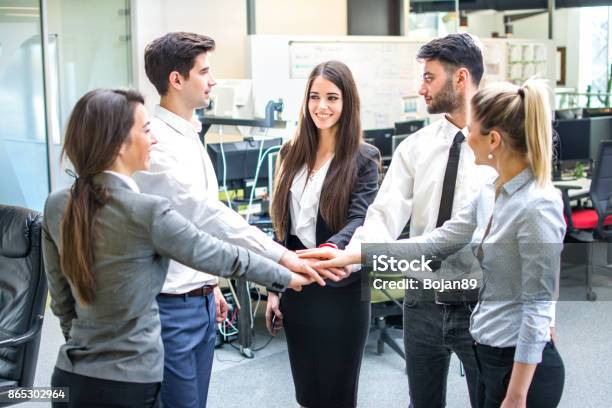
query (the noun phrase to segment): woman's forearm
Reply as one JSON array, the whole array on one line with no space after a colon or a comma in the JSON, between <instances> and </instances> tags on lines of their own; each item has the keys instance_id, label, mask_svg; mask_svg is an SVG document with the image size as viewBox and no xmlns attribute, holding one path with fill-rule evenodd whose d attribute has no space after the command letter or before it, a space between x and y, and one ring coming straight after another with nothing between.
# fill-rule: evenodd
<instances>
[{"instance_id":1,"label":"woman's forearm","mask_svg":"<svg viewBox=\"0 0 612 408\"><path fill-rule=\"evenodd\" d=\"M527 364L518 362L514 362L511 377L506 396L508 398L525 400L536 368L537 364Z\"/></svg>"}]
</instances>

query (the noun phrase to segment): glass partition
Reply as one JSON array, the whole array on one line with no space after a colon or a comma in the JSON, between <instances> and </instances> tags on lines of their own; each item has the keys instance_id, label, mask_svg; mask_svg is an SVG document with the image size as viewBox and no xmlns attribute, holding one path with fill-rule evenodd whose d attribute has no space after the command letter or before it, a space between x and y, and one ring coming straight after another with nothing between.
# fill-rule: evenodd
<instances>
[{"instance_id":1,"label":"glass partition","mask_svg":"<svg viewBox=\"0 0 612 408\"><path fill-rule=\"evenodd\" d=\"M129 87L132 82L130 15L129 0L0 0L0 175L0 203L27 207L41 211L50 189L49 173L54 175L54 188L61 188L72 181L64 172L59 160L63 132L69 114L77 100L87 91L100 87ZM48 32L47 62L50 94L44 95L44 70L41 40L41 4L45 4ZM54 156L50 163L48 159L45 108L49 111Z\"/></svg>"},{"instance_id":2,"label":"glass partition","mask_svg":"<svg viewBox=\"0 0 612 408\"><path fill-rule=\"evenodd\" d=\"M51 45L50 56L51 76L54 80L52 86L54 96L50 102L53 116L58 122L53 124L56 130L54 134L59 136L54 141L55 146L54 153L60 154L64 131L68 117L77 100L88 91L99 87L123 88L132 86L131 41L129 0L47 0L48 10L48 23ZM59 155L50 163L57 180L57 189L70 184L72 180L65 172L66 163L59 164Z\"/></svg>"},{"instance_id":3,"label":"glass partition","mask_svg":"<svg viewBox=\"0 0 612 408\"><path fill-rule=\"evenodd\" d=\"M39 1L0 1L0 167L0 204L21 206L41 211L49 189L43 83L43 62L42 57L40 12Z\"/></svg>"}]
</instances>

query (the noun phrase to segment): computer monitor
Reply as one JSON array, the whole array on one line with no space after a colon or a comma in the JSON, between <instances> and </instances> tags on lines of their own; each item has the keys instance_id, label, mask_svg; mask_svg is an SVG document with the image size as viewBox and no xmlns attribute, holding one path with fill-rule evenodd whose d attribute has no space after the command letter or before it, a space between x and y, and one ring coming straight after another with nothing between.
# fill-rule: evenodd
<instances>
[{"instance_id":1,"label":"computer monitor","mask_svg":"<svg viewBox=\"0 0 612 408\"><path fill-rule=\"evenodd\" d=\"M268 177L268 194L271 198L273 192L274 186L275 174L276 166L276 162L279 156L279 152L277 151L269 154L267 159L268 163L267 169Z\"/></svg>"},{"instance_id":2,"label":"computer monitor","mask_svg":"<svg viewBox=\"0 0 612 408\"><path fill-rule=\"evenodd\" d=\"M392 137L394 134L394 128L383 128L379 129L374 129L364 130L363 135L365 143L366 142L373 145L378 148L380 152L382 157L390 157L393 151L392 146Z\"/></svg>"},{"instance_id":3,"label":"computer monitor","mask_svg":"<svg viewBox=\"0 0 612 408\"><path fill-rule=\"evenodd\" d=\"M588 161L592 158L591 145L590 119L586 118L581 119L576 119L558 120L553 123L553 127L558 135L558 152L560 161Z\"/></svg>"},{"instance_id":4,"label":"computer monitor","mask_svg":"<svg viewBox=\"0 0 612 408\"><path fill-rule=\"evenodd\" d=\"M210 95L210 104L205 110L200 112L200 115L204 115L210 117L221 117L237 119L248 119L253 118L253 108L252 81L249 79L219 79L213 88ZM222 132L230 134L241 134L248 137L251 133L251 128L247 126L238 126L225 124ZM213 125L210 133L220 133L219 125ZM205 130L207 130L212 125L208 125Z\"/></svg>"},{"instance_id":5,"label":"computer monitor","mask_svg":"<svg viewBox=\"0 0 612 408\"><path fill-rule=\"evenodd\" d=\"M223 156L225 156L226 170L226 186L228 190L237 189L245 189L252 185L254 179L259 156L259 152L262 141L248 140L239 142L221 143L207 144L207 150L216 173L219 185L223 187ZM267 187L269 174L268 167L269 160L264 157L258 176L256 187L264 186ZM268 148L282 144L282 138L276 138L263 141L263 151L265 152ZM246 191L244 196L248 197Z\"/></svg>"},{"instance_id":6,"label":"computer monitor","mask_svg":"<svg viewBox=\"0 0 612 408\"><path fill-rule=\"evenodd\" d=\"M416 132L425 126L426 119L420 119L416 120L412 120L397 122L395 122L395 135L408 135Z\"/></svg>"},{"instance_id":7,"label":"computer monitor","mask_svg":"<svg viewBox=\"0 0 612 408\"><path fill-rule=\"evenodd\" d=\"M590 135L591 153L591 157L594 161L597 160L599 147L601 142L605 140L612 140L612 116L601 116L599 117L595 117L589 118L590 122Z\"/></svg>"},{"instance_id":8,"label":"computer monitor","mask_svg":"<svg viewBox=\"0 0 612 408\"><path fill-rule=\"evenodd\" d=\"M409 136L408 134L403 134L399 135L394 135L392 138L392 151L394 152L401 142Z\"/></svg>"},{"instance_id":9,"label":"computer monitor","mask_svg":"<svg viewBox=\"0 0 612 408\"><path fill-rule=\"evenodd\" d=\"M223 80L219 79L216 86L212 89L210 94L212 103L210 107L213 112L207 112L207 115L226 117L243 118L249 118L253 116L252 87L251 79L227 79Z\"/></svg>"},{"instance_id":10,"label":"computer monitor","mask_svg":"<svg viewBox=\"0 0 612 408\"><path fill-rule=\"evenodd\" d=\"M612 108L584 108L583 113L583 117L593 117L608 116L612 116Z\"/></svg>"}]
</instances>

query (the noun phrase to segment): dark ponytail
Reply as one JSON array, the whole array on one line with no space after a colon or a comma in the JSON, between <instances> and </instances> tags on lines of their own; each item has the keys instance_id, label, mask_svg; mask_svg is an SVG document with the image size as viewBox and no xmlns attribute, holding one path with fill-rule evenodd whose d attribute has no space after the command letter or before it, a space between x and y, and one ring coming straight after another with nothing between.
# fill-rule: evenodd
<instances>
[{"instance_id":1,"label":"dark ponytail","mask_svg":"<svg viewBox=\"0 0 612 408\"><path fill-rule=\"evenodd\" d=\"M98 89L87 93L78 101L69 119L61 157L67 157L74 166L77 176L71 191L61 224L60 237L61 244L60 253L60 264L63 273L71 283L81 304L85 306L94 302L95 278L92 269L95 260L94 245L95 241L94 230L96 212L108 201L108 193L105 187L94 183L93 177L111 167L117 156L121 146L126 140L134 123L134 111L137 104L143 104L144 100L138 92L129 90L106 90Z\"/></svg>"}]
</instances>

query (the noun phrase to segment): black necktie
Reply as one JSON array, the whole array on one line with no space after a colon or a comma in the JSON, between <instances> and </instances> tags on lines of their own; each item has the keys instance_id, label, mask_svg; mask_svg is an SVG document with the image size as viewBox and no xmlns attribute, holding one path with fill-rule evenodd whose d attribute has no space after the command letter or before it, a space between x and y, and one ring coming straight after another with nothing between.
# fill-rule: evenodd
<instances>
[{"instance_id":1,"label":"black necktie","mask_svg":"<svg viewBox=\"0 0 612 408\"><path fill-rule=\"evenodd\" d=\"M449 150L448 160L444 177L439 210L436 227L440 227L443 223L451 218L451 213L453 205L455 187L457 176L458 167L460 154L461 144L466 138L460 130L455 136L452 144Z\"/></svg>"}]
</instances>

